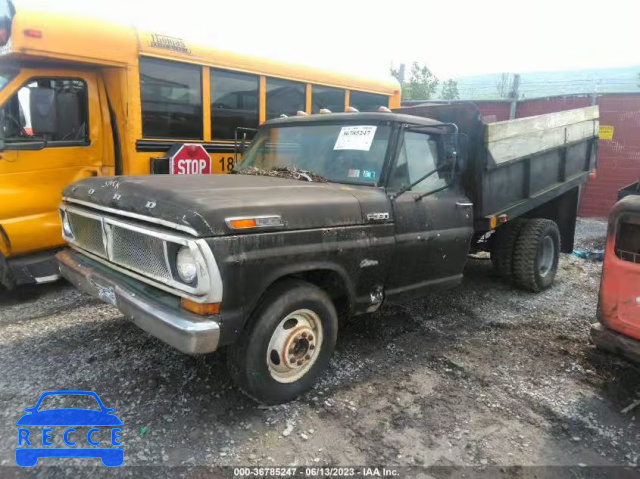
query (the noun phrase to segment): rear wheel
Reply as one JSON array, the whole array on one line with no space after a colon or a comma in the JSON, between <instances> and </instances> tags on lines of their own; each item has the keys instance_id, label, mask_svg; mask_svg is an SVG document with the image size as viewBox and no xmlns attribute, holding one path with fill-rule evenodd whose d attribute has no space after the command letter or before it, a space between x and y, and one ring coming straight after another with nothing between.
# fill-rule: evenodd
<instances>
[{"instance_id":1,"label":"rear wheel","mask_svg":"<svg viewBox=\"0 0 640 479\"><path fill-rule=\"evenodd\" d=\"M558 267L560 246L560 235L558 227L554 221L546 219L529 219L523 227L516 242L513 259L513 272L515 283L521 288L536 292L546 289L553 284Z\"/></svg>"},{"instance_id":2,"label":"rear wheel","mask_svg":"<svg viewBox=\"0 0 640 479\"><path fill-rule=\"evenodd\" d=\"M496 273L506 281L511 282L513 278L513 272L512 261L516 242L521 231L526 221L520 219L516 219L500 227L495 231L492 245L491 254L492 264Z\"/></svg>"},{"instance_id":3,"label":"rear wheel","mask_svg":"<svg viewBox=\"0 0 640 479\"><path fill-rule=\"evenodd\" d=\"M338 322L336 310L329 296L321 289L311 284L297 280L286 280L271 289L251 317L241 336L228 352L228 368L236 384L249 396L266 404L277 404L291 401L312 387L317 378L328 365L336 343Z\"/></svg>"}]
</instances>

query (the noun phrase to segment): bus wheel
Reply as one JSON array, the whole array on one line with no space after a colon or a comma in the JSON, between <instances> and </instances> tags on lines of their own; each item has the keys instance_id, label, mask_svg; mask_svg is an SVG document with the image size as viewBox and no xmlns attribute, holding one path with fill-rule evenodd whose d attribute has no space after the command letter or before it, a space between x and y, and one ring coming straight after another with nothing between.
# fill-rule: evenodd
<instances>
[{"instance_id":1,"label":"bus wheel","mask_svg":"<svg viewBox=\"0 0 640 479\"><path fill-rule=\"evenodd\" d=\"M521 288L536 292L546 289L552 285L557 271L560 247L560 235L558 227L554 221L546 219L531 219L526 221L516 242L513 260L513 271L515 283Z\"/></svg>"},{"instance_id":2,"label":"bus wheel","mask_svg":"<svg viewBox=\"0 0 640 479\"><path fill-rule=\"evenodd\" d=\"M491 251L491 256L492 264L496 273L502 278L508 282L513 281L513 273L512 262L516 241L524 225L525 221L521 219L516 219L500 227L495 231Z\"/></svg>"},{"instance_id":3,"label":"bus wheel","mask_svg":"<svg viewBox=\"0 0 640 479\"><path fill-rule=\"evenodd\" d=\"M321 289L304 281L286 280L275 285L267 294L251 317L240 338L229 348L227 360L230 373L236 384L249 396L264 404L278 404L291 401L312 387L318 377L327 367L336 343L338 323L336 310L329 296Z\"/></svg>"}]
</instances>

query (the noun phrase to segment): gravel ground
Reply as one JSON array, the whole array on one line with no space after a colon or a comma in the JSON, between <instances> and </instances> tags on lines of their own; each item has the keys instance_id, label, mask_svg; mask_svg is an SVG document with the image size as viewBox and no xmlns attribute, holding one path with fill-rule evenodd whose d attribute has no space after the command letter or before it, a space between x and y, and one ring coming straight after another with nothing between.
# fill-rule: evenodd
<instances>
[{"instance_id":1,"label":"gravel ground","mask_svg":"<svg viewBox=\"0 0 640 479\"><path fill-rule=\"evenodd\" d=\"M466 466L463 474L490 477L503 473L510 477L636 477L640 456L640 409L620 412L640 396L640 372L624 361L595 349L588 341L589 325L594 322L601 264L563 254L555 286L539 295L512 289L492 276L489 260L471 260L461 287L400 306L385 307L375 314L350 320L342 325L332 365L314 390L289 405L261 407L235 390L225 370L223 353L196 358L182 355L123 320L117 310L80 294L64 283L0 294L0 461L0 477L25 473L13 466L17 418L47 389L83 389L96 391L124 422L125 466L117 475L185 475L202 478L217 471L199 466L273 466L368 465L411 466L421 477L451 477L449 466ZM43 459L31 472L39 476L77 476L80 463L82 475L106 472L97 460ZM603 220L580 220L577 245L585 247L603 242L606 226Z\"/></svg>"}]
</instances>

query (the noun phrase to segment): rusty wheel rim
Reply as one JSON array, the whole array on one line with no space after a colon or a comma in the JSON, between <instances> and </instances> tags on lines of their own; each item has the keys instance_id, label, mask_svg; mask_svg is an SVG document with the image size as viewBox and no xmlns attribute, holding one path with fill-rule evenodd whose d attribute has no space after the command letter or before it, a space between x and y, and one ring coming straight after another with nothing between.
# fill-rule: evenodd
<instances>
[{"instance_id":1,"label":"rusty wheel rim","mask_svg":"<svg viewBox=\"0 0 640 479\"><path fill-rule=\"evenodd\" d=\"M300 309L289 314L280 322L274 331L270 340L266 358L269 371L272 378L281 383L292 383L304 376L315 363L319 355L323 339L322 326L320 318L317 313L307 309Z\"/></svg>"}]
</instances>

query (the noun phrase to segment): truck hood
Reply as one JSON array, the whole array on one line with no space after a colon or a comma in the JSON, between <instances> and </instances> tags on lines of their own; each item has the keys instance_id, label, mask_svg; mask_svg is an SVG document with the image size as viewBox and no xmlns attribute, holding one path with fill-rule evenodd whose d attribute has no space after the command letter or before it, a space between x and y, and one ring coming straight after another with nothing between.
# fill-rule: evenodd
<instances>
[{"instance_id":1,"label":"truck hood","mask_svg":"<svg viewBox=\"0 0 640 479\"><path fill-rule=\"evenodd\" d=\"M287 230L357 225L366 223L368 213L387 213L391 216L389 201L383 190L364 186L354 186L331 183L319 183L262 176L240 175L202 175L186 176L156 175L147 176L87 178L65 188L63 195L66 201L86 203L90 206L105 207L187 227L196 236L216 236L239 233L229 229L225 223L225 218L267 215L280 215Z\"/></svg>"}]
</instances>

